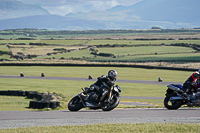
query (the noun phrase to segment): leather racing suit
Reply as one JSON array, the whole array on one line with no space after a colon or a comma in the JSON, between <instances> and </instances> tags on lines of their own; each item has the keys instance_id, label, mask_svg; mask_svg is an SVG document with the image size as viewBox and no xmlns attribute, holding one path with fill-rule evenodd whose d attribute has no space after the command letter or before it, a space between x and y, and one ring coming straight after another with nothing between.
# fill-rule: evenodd
<instances>
[{"instance_id":1,"label":"leather racing suit","mask_svg":"<svg viewBox=\"0 0 200 133\"><path fill-rule=\"evenodd\" d=\"M198 85L198 81L200 76L200 73L197 71L195 72L185 81L183 85L183 89L186 93L192 91L190 90Z\"/></svg>"}]
</instances>

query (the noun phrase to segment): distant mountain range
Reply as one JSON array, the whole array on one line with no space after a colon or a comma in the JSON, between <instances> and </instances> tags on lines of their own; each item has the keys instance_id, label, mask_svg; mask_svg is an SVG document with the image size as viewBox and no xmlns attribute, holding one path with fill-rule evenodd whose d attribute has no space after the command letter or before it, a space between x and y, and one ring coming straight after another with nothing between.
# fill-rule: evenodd
<instances>
[{"instance_id":1,"label":"distant mountain range","mask_svg":"<svg viewBox=\"0 0 200 133\"><path fill-rule=\"evenodd\" d=\"M110 29L149 29L154 26L166 29L189 28L193 28L200 27L200 7L199 9L200 1L198 0L144 0L132 6L117 6L108 10L104 11L95 11L87 13L71 13L64 16L52 15L46 10L38 6L26 5L20 2L13 0L0 0L0 30L6 29L27 28L36 28L41 29L41 28L57 30L87 30Z\"/></svg>"},{"instance_id":2,"label":"distant mountain range","mask_svg":"<svg viewBox=\"0 0 200 133\"><path fill-rule=\"evenodd\" d=\"M48 11L44 9L39 6L33 5L27 5L17 1L13 0L0 0L0 20L13 18L17 18L26 16L43 15L48 15L49 13Z\"/></svg>"}]
</instances>

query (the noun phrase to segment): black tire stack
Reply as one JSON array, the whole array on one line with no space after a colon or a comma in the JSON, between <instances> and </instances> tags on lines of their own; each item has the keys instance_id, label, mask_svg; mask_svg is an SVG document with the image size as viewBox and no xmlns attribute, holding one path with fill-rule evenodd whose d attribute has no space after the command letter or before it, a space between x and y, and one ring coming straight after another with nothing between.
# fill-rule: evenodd
<instances>
[{"instance_id":1,"label":"black tire stack","mask_svg":"<svg viewBox=\"0 0 200 133\"><path fill-rule=\"evenodd\" d=\"M60 106L60 102L58 101L50 101L53 100L53 95L51 94L39 93L36 91L29 91L13 90L9 90L5 91L3 90L1 91L0 92L0 97L1 95L4 96L18 96L27 97L29 99L36 99L36 101L30 101L29 106L29 108L37 109L41 109L48 108L55 109Z\"/></svg>"}]
</instances>

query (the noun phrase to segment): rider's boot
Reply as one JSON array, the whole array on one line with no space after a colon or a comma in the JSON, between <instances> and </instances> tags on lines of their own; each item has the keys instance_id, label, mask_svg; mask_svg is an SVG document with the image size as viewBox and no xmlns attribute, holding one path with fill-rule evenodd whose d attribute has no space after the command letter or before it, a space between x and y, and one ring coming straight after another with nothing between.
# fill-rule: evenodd
<instances>
[{"instance_id":1,"label":"rider's boot","mask_svg":"<svg viewBox=\"0 0 200 133\"><path fill-rule=\"evenodd\" d=\"M187 93L189 89L185 88L184 88L182 92L183 92L182 95L185 99L186 97L187 99L188 95Z\"/></svg>"}]
</instances>

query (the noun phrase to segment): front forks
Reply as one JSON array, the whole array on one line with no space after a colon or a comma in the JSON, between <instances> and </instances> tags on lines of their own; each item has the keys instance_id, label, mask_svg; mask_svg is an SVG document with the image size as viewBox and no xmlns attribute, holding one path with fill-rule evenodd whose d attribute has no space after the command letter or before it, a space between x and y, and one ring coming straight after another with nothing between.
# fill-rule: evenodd
<instances>
[{"instance_id":1,"label":"front forks","mask_svg":"<svg viewBox=\"0 0 200 133\"><path fill-rule=\"evenodd\" d=\"M113 98L112 92L113 88L113 87L112 85L110 92L109 93L108 102L110 103Z\"/></svg>"}]
</instances>

